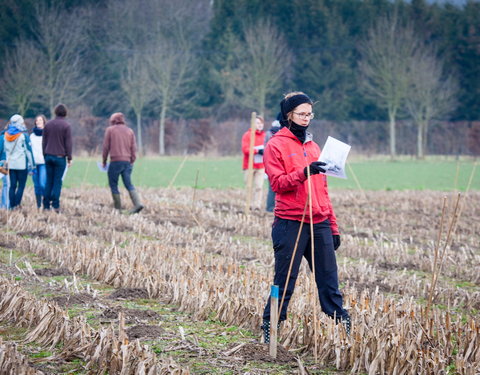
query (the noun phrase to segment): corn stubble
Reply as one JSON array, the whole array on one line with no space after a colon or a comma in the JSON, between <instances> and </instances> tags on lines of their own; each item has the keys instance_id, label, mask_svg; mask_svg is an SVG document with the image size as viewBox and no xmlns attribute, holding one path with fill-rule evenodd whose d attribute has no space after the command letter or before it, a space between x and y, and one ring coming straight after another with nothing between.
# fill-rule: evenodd
<instances>
[{"instance_id":1,"label":"corn stubble","mask_svg":"<svg viewBox=\"0 0 480 375\"><path fill-rule=\"evenodd\" d=\"M303 265L289 310L289 319L281 325L280 339L283 346L315 355L318 361L355 374L443 374L453 366L457 374L476 375L480 367L480 326L475 312L480 308L479 277L480 256L478 244L480 194L472 193L468 196L443 264L442 272L434 291L426 274L432 271L434 249L442 201L442 194L431 192L382 192L374 193L336 192L331 194L343 235L342 247L338 251L340 280L347 282L342 291L353 322L351 337L322 314L315 320L313 303L317 298L309 291L308 273ZM203 191L192 207L191 190L151 190L143 192L147 209L140 215L126 216L112 212L107 191L90 189L86 192L73 189L66 191L62 215L23 210L11 213L7 221L17 249L35 253L59 265L117 287L146 288L151 298L158 298L193 314L196 319L207 319L213 313L223 322L257 331L272 278L273 258L269 237L271 218L262 214L244 215L242 191ZM108 368L111 373L135 373L132 369L158 369L158 361L148 349L137 342L129 343L115 335L113 328L95 332L81 319L70 319L56 307L45 303L22 313L21 305L9 309L19 322L32 328L28 339L50 345L63 341L65 356L82 355L98 369ZM36 226L43 221L42 232L47 238L14 236ZM5 301L21 301L20 292L2 292L2 315L6 320ZM475 287L462 289L451 284L450 279L469 282ZM428 297L430 291L434 297L430 312L422 301ZM7 233L1 232L0 241L7 242ZM95 202L87 200L86 195L95 197ZM105 203L103 208L97 209L98 202Z\"/></svg>"}]
</instances>

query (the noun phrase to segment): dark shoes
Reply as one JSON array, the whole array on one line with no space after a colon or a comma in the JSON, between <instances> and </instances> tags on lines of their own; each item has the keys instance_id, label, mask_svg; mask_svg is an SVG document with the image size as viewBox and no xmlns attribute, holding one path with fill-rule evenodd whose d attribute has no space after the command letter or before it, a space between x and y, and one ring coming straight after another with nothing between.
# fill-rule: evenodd
<instances>
[{"instance_id":1,"label":"dark shoes","mask_svg":"<svg viewBox=\"0 0 480 375\"><path fill-rule=\"evenodd\" d=\"M270 321L263 321L261 328L263 331L264 343L269 344L270 342ZM277 327L277 332L279 332L280 324L280 322L278 322Z\"/></svg>"}]
</instances>

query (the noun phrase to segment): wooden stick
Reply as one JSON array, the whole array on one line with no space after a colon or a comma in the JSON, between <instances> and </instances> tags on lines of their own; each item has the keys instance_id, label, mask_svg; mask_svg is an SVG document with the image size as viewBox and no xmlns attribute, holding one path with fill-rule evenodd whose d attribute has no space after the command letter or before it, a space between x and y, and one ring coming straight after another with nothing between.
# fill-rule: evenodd
<instances>
[{"instance_id":1,"label":"wooden stick","mask_svg":"<svg viewBox=\"0 0 480 375\"><path fill-rule=\"evenodd\" d=\"M308 202L308 196L305 203L305 204L303 213L299 229L293 251L292 257L290 263L284 288L280 305L278 311L279 316L280 316L284 301L289 281L291 274L291 272L296 254L301 233L303 226L306 213L306 209Z\"/></svg>"},{"instance_id":2,"label":"wooden stick","mask_svg":"<svg viewBox=\"0 0 480 375\"><path fill-rule=\"evenodd\" d=\"M307 167L307 181L308 191L309 213L310 219L311 251L312 275L311 282L313 294L312 300L313 304L313 313L314 335L314 357L316 364L318 361L318 352L317 329L317 319L315 291L316 280L315 271L314 233L313 226L313 220L312 197L312 193L311 178L310 169L311 168Z\"/></svg>"},{"instance_id":3,"label":"wooden stick","mask_svg":"<svg viewBox=\"0 0 480 375\"><path fill-rule=\"evenodd\" d=\"M445 255L447 249L450 244L452 236L455 231L457 222L461 212L460 208L460 204L461 194L458 194L457 199L454 210L452 219L451 219L447 236L441 255L439 259L438 267L434 274L432 281L431 291L432 301L433 299L433 294L442 268ZM427 312L428 314L428 309Z\"/></svg>"},{"instance_id":4,"label":"wooden stick","mask_svg":"<svg viewBox=\"0 0 480 375\"><path fill-rule=\"evenodd\" d=\"M198 183L199 169L197 169L196 174L195 181L193 189L192 206L192 210L195 204L196 195L196 191Z\"/></svg>"},{"instance_id":5,"label":"wooden stick","mask_svg":"<svg viewBox=\"0 0 480 375\"><path fill-rule=\"evenodd\" d=\"M466 191L465 193L467 194L469 192L475 173L477 165L477 160L476 160L473 167L469 180L468 184L467 185Z\"/></svg>"},{"instance_id":6,"label":"wooden stick","mask_svg":"<svg viewBox=\"0 0 480 375\"><path fill-rule=\"evenodd\" d=\"M438 254L443 230L443 226L446 208L447 198L445 195L444 199L440 224L437 240L434 251L434 261L432 269L432 278L430 292L427 300L426 317L428 319L430 309L433 299L434 285L437 268L438 260Z\"/></svg>"},{"instance_id":7,"label":"wooden stick","mask_svg":"<svg viewBox=\"0 0 480 375\"><path fill-rule=\"evenodd\" d=\"M349 163L347 163L348 168L351 173L358 188L362 193L362 194L365 199L367 198L366 194L364 190L361 186L357 177Z\"/></svg>"},{"instance_id":8,"label":"wooden stick","mask_svg":"<svg viewBox=\"0 0 480 375\"><path fill-rule=\"evenodd\" d=\"M279 287L276 285L271 285L271 303L270 326L270 336L269 353L271 357L276 359L277 355L277 337L278 333L277 329L278 319L278 307Z\"/></svg>"},{"instance_id":9,"label":"wooden stick","mask_svg":"<svg viewBox=\"0 0 480 375\"><path fill-rule=\"evenodd\" d=\"M248 158L247 181L247 193L245 210L245 214L249 214L251 203L252 198L253 182L253 168L254 150L255 134L256 116L256 112L252 112L251 117L250 136L249 153Z\"/></svg>"},{"instance_id":10,"label":"wooden stick","mask_svg":"<svg viewBox=\"0 0 480 375\"><path fill-rule=\"evenodd\" d=\"M168 186L168 188L171 188L177 177L184 165L187 159L188 156L187 153L181 163L177 169L177 170L173 177Z\"/></svg>"}]
</instances>

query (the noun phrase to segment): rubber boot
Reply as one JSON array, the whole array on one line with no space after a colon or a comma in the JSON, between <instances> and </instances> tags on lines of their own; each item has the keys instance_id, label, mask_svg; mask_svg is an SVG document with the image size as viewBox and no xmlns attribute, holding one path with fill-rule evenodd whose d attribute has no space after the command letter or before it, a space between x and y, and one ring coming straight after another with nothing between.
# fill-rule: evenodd
<instances>
[{"instance_id":1,"label":"rubber boot","mask_svg":"<svg viewBox=\"0 0 480 375\"><path fill-rule=\"evenodd\" d=\"M122 207L121 206L121 198L120 194L116 194L112 193L112 195L114 206L115 209L120 211Z\"/></svg>"},{"instance_id":2,"label":"rubber boot","mask_svg":"<svg viewBox=\"0 0 480 375\"><path fill-rule=\"evenodd\" d=\"M139 196L136 190L131 190L133 191L129 191L129 194L133 204L133 209L129 211L130 214L134 214L139 212L145 207L141 204Z\"/></svg>"},{"instance_id":3,"label":"rubber boot","mask_svg":"<svg viewBox=\"0 0 480 375\"><path fill-rule=\"evenodd\" d=\"M263 331L264 343L269 344L270 342L270 321L263 321L261 328ZM279 334L280 322L278 322L277 325L277 334Z\"/></svg>"},{"instance_id":4,"label":"rubber boot","mask_svg":"<svg viewBox=\"0 0 480 375\"><path fill-rule=\"evenodd\" d=\"M42 206L42 197L43 199L42 195L38 195L37 193L36 197L36 201L37 207L38 208L40 209Z\"/></svg>"},{"instance_id":5,"label":"rubber boot","mask_svg":"<svg viewBox=\"0 0 480 375\"><path fill-rule=\"evenodd\" d=\"M337 318L336 321L337 325L338 323L342 323L344 326L345 330L348 336L349 334L350 336L351 328L351 320L350 316L348 316L341 318Z\"/></svg>"}]
</instances>

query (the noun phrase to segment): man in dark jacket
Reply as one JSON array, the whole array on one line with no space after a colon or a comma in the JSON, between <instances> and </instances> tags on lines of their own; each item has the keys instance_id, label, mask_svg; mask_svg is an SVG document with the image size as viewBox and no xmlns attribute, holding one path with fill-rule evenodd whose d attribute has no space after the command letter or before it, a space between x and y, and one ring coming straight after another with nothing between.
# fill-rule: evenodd
<instances>
[{"instance_id":1,"label":"man in dark jacket","mask_svg":"<svg viewBox=\"0 0 480 375\"><path fill-rule=\"evenodd\" d=\"M110 164L108 168L108 178L115 209L121 210L121 201L120 192L118 188L119 177L121 176L125 186L129 193L131 199L134 206L130 213L139 213L144 207L141 203L137 192L131 181L131 175L136 157L136 142L134 133L126 124L124 114L119 112L111 115L109 122L110 126L106 128L103 144L103 167L106 168L108 156L110 153Z\"/></svg>"},{"instance_id":2,"label":"man in dark jacket","mask_svg":"<svg viewBox=\"0 0 480 375\"><path fill-rule=\"evenodd\" d=\"M43 206L45 210L49 210L52 206L55 211L59 213L60 205L60 198L63 178L67 167L70 167L72 162L72 137L70 124L64 119L67 115L67 107L63 104L58 104L54 110L55 118L46 123L43 132L42 148L45 159L46 173L46 183L43 202Z\"/></svg>"}]
</instances>

